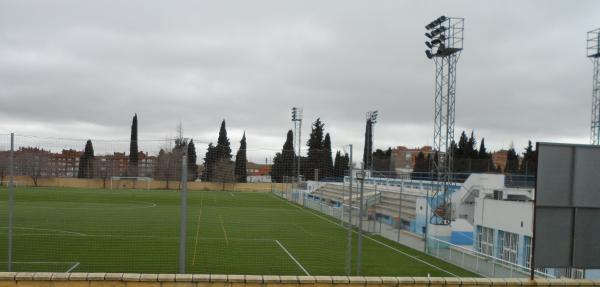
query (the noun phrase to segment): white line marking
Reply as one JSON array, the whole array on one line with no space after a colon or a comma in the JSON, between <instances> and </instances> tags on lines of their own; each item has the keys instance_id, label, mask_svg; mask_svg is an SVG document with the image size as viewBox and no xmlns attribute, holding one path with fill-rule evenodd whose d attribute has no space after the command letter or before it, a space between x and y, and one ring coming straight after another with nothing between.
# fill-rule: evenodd
<instances>
[{"instance_id":1,"label":"white line marking","mask_svg":"<svg viewBox=\"0 0 600 287\"><path fill-rule=\"evenodd\" d=\"M69 231L57 229L40 228L26 227L18 227L16 226L12 228L18 229L27 230L48 231L55 232L73 235L80 236L88 236L88 234L81 233L72 231ZM0 229L5 229L9 227L7 227L0 227Z\"/></svg>"},{"instance_id":2,"label":"white line marking","mask_svg":"<svg viewBox=\"0 0 600 287\"><path fill-rule=\"evenodd\" d=\"M223 222L222 216L219 213L219 218L222 229L226 243L227 246L229 242L229 240L228 239L226 230L224 225Z\"/></svg>"},{"instance_id":3,"label":"white line marking","mask_svg":"<svg viewBox=\"0 0 600 287\"><path fill-rule=\"evenodd\" d=\"M54 261L14 261L13 264L67 264L65 263L73 264L66 272L68 273L72 271L80 265L80 262L74 262ZM5 262L0 262L1 263L7 263Z\"/></svg>"},{"instance_id":4,"label":"white line marking","mask_svg":"<svg viewBox=\"0 0 600 287\"><path fill-rule=\"evenodd\" d=\"M277 240L274 241L280 246L280 247L302 270L307 276L311 276L309 273L298 261L281 243Z\"/></svg>"},{"instance_id":5,"label":"white line marking","mask_svg":"<svg viewBox=\"0 0 600 287\"><path fill-rule=\"evenodd\" d=\"M80 262L75 262L75 264L69 268L66 272L66 273L70 273L71 272L75 269L80 265Z\"/></svg>"},{"instance_id":6,"label":"white line marking","mask_svg":"<svg viewBox=\"0 0 600 287\"><path fill-rule=\"evenodd\" d=\"M441 271L451 275L455 277L459 277L459 276L446 270L439 267L416 257L400 250L384 243L377 240L365 234L363 234L364 237L381 245L389 248L395 251L413 259ZM304 208L291 203L286 200L282 199L283 198L275 197L294 207L311 214L324 220L340 227L346 230L346 228L336 222L330 220L311 211ZM357 230L352 230L354 234L358 234Z\"/></svg>"},{"instance_id":7,"label":"white line marking","mask_svg":"<svg viewBox=\"0 0 600 287\"><path fill-rule=\"evenodd\" d=\"M292 224L297 227L302 230L302 231L310 236L314 237L315 235L307 230L305 228L298 224L294 223Z\"/></svg>"},{"instance_id":8,"label":"white line marking","mask_svg":"<svg viewBox=\"0 0 600 287\"><path fill-rule=\"evenodd\" d=\"M193 259L192 266L195 266L196 259L196 255L198 243L200 229L200 225L202 212L202 207L203 201L201 197L200 204L200 208L198 217L197 221L197 225L196 236L194 247Z\"/></svg>"}]
</instances>

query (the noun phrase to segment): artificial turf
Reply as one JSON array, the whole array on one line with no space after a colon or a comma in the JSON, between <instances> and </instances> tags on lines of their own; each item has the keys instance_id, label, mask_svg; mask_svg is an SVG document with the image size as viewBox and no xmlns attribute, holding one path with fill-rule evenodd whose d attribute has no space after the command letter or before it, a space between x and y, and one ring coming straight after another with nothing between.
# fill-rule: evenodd
<instances>
[{"instance_id":1,"label":"artificial turf","mask_svg":"<svg viewBox=\"0 0 600 287\"><path fill-rule=\"evenodd\" d=\"M17 271L174 273L178 271L180 196L179 192L158 190L122 190L16 187L15 192L13 242L13 270ZM306 275L346 275L347 249L347 231L330 218L319 213L296 205L269 193L217 192L189 191L188 195L186 273ZM368 235L363 241L362 275L383 276L476 276L474 274L415 250L374 235ZM0 247L7 247L7 190L3 186L0 190ZM357 233L353 233L353 257L356 256ZM7 258L7 248L0 248L0 258ZM0 264L0 270L7 270L5 262Z\"/></svg>"}]
</instances>

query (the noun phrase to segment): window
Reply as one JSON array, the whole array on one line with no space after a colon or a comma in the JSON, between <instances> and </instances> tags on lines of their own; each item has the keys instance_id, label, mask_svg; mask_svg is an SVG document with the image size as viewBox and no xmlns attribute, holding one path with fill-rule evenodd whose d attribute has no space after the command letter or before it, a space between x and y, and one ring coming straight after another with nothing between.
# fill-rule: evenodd
<instances>
[{"instance_id":1,"label":"window","mask_svg":"<svg viewBox=\"0 0 600 287\"><path fill-rule=\"evenodd\" d=\"M524 239L524 252L526 257L525 260L525 265L526 267L530 267L531 265L531 237L527 236L525 236Z\"/></svg>"},{"instance_id":2,"label":"window","mask_svg":"<svg viewBox=\"0 0 600 287\"><path fill-rule=\"evenodd\" d=\"M490 255L493 256L494 236L494 231L493 229L481 226L477 226L477 245L478 251L484 254Z\"/></svg>"},{"instance_id":3,"label":"window","mask_svg":"<svg viewBox=\"0 0 600 287\"><path fill-rule=\"evenodd\" d=\"M500 240L499 244L500 250L499 254L501 259L517 264L518 260L517 253L518 255L518 234L507 232L499 232L499 240Z\"/></svg>"}]
</instances>

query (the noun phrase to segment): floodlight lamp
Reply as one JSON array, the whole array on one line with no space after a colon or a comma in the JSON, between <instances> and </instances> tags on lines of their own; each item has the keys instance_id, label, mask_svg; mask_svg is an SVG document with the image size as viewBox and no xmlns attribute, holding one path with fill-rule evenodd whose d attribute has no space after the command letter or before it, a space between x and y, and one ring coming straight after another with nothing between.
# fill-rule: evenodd
<instances>
[{"instance_id":1,"label":"floodlight lamp","mask_svg":"<svg viewBox=\"0 0 600 287\"><path fill-rule=\"evenodd\" d=\"M431 41L431 45L437 45L442 43L443 42L439 39L433 39L435 40Z\"/></svg>"},{"instance_id":2,"label":"floodlight lamp","mask_svg":"<svg viewBox=\"0 0 600 287\"><path fill-rule=\"evenodd\" d=\"M431 49L432 47L433 49L433 47L432 43L431 43L427 41L426 40L425 44L427 47Z\"/></svg>"},{"instance_id":3,"label":"floodlight lamp","mask_svg":"<svg viewBox=\"0 0 600 287\"><path fill-rule=\"evenodd\" d=\"M429 33L425 33L425 36L429 38L430 39L434 37L434 35Z\"/></svg>"},{"instance_id":4,"label":"floodlight lamp","mask_svg":"<svg viewBox=\"0 0 600 287\"><path fill-rule=\"evenodd\" d=\"M433 56L430 50L426 50L425 53L428 59L432 59Z\"/></svg>"}]
</instances>

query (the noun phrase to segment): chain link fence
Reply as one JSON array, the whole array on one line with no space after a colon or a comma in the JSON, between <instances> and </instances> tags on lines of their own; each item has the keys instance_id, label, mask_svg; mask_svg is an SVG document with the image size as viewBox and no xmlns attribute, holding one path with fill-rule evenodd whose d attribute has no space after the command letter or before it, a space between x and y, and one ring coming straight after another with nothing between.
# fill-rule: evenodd
<instances>
[{"instance_id":1,"label":"chain link fence","mask_svg":"<svg viewBox=\"0 0 600 287\"><path fill-rule=\"evenodd\" d=\"M0 193L4 203L0 207L0 240L0 258L7 258L0 269L8 271L188 273L325 275L455 276L520 274L519 268L510 269L495 268L492 273L486 271L484 256L449 246L447 242L426 236L427 218L432 214L428 202L435 187L435 175L430 172L412 172L376 170L368 171L352 167L352 146L308 151L308 156L298 157L293 149L243 148L233 149L182 138L155 140L137 140L133 150L130 140L88 140L23 136L0 135ZM522 179L515 175L507 180L515 183ZM473 257L479 267L471 268ZM428 256L421 253L429 245ZM433 257L455 264L449 265ZM457 173L457 179L465 175Z\"/></svg>"}]
</instances>

